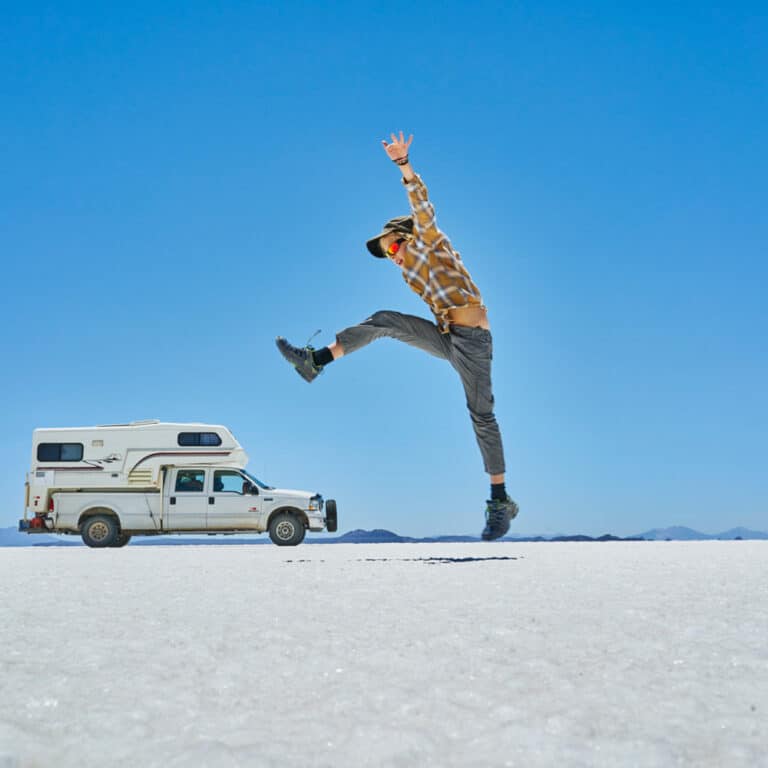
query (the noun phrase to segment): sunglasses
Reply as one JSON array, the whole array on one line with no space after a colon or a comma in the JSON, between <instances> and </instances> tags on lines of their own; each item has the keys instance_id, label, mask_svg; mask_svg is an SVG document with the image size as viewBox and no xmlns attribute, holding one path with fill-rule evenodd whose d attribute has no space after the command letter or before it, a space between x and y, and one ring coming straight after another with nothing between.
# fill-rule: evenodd
<instances>
[{"instance_id":1,"label":"sunglasses","mask_svg":"<svg viewBox=\"0 0 768 768\"><path fill-rule=\"evenodd\" d=\"M404 237L392 242L386 251L387 256L392 256L398 253L401 247L402 243L406 242Z\"/></svg>"}]
</instances>

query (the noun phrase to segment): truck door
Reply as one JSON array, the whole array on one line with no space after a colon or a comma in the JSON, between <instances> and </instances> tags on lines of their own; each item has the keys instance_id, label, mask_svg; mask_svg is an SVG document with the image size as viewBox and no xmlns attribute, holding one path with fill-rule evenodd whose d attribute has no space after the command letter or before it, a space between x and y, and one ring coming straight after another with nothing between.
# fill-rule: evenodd
<instances>
[{"instance_id":1,"label":"truck door","mask_svg":"<svg viewBox=\"0 0 768 768\"><path fill-rule=\"evenodd\" d=\"M261 498L258 494L259 489L254 487L248 479L235 470L223 469L212 470L213 476L212 487L208 495L207 524L208 530L257 530L260 522Z\"/></svg>"},{"instance_id":2,"label":"truck door","mask_svg":"<svg viewBox=\"0 0 768 768\"><path fill-rule=\"evenodd\" d=\"M172 473L170 489L166 511L166 529L175 531L179 530L206 531L207 502L206 489L206 469L177 469Z\"/></svg>"}]
</instances>

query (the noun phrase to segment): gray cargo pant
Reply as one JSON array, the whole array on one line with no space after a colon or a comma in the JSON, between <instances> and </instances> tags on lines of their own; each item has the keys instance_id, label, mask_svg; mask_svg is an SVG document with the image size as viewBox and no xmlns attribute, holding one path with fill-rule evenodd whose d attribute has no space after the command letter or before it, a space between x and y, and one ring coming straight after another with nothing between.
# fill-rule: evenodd
<instances>
[{"instance_id":1,"label":"gray cargo pant","mask_svg":"<svg viewBox=\"0 0 768 768\"><path fill-rule=\"evenodd\" d=\"M505 470L502 442L500 432L493 410L494 401L491 380L492 340L490 330L452 325L450 333L443 334L435 324L425 319L392 311L378 311L363 322L339 332L336 338L346 354L353 352L382 337L395 338L439 358L448 360L460 376L465 392L467 405L483 460L486 472L492 475L503 474Z\"/></svg>"}]
</instances>

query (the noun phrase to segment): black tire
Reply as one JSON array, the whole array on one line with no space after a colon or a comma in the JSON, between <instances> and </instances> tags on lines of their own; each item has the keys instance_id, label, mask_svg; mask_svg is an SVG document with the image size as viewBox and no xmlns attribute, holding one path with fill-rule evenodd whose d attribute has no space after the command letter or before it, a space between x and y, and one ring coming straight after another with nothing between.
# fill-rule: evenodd
<instances>
[{"instance_id":1,"label":"black tire","mask_svg":"<svg viewBox=\"0 0 768 768\"><path fill-rule=\"evenodd\" d=\"M131 534L127 534L120 532L114 544L110 545L113 547L118 548L126 546L130 542L131 538Z\"/></svg>"},{"instance_id":2,"label":"black tire","mask_svg":"<svg viewBox=\"0 0 768 768\"><path fill-rule=\"evenodd\" d=\"M99 548L110 547L114 546L120 534L118 523L115 518L107 515L96 515L85 520L81 526L81 535L84 543L90 547Z\"/></svg>"},{"instance_id":3,"label":"black tire","mask_svg":"<svg viewBox=\"0 0 768 768\"><path fill-rule=\"evenodd\" d=\"M337 505L335 500L330 499L325 503L326 523L326 527L328 532L332 533L338 531L338 524Z\"/></svg>"},{"instance_id":4,"label":"black tire","mask_svg":"<svg viewBox=\"0 0 768 768\"><path fill-rule=\"evenodd\" d=\"M269 535L273 543L279 546L295 546L301 543L305 536L306 530L304 525L297 515L287 512L283 512L274 516L270 522L269 527Z\"/></svg>"}]
</instances>

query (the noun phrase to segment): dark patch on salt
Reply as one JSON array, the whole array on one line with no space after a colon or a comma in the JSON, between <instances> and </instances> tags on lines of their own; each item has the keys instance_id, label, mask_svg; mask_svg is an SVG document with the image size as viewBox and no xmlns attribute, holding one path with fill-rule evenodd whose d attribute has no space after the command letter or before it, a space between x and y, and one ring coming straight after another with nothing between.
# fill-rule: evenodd
<instances>
[{"instance_id":1,"label":"dark patch on salt","mask_svg":"<svg viewBox=\"0 0 768 768\"><path fill-rule=\"evenodd\" d=\"M387 562L391 561L412 562L424 562L432 564L468 563L473 562L496 561L506 561L517 560L517 557L507 556L469 557L439 557L436 556L432 557L402 558L360 558L357 562Z\"/></svg>"},{"instance_id":2,"label":"dark patch on salt","mask_svg":"<svg viewBox=\"0 0 768 768\"><path fill-rule=\"evenodd\" d=\"M494 561L511 561L523 558L508 556L468 557L435 557L397 558L358 558L356 562L388 562L392 561L405 562L424 562L428 564L440 564L463 563ZM283 561L286 563L298 563L325 562L325 560L299 559L290 559Z\"/></svg>"}]
</instances>

